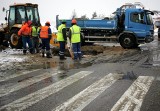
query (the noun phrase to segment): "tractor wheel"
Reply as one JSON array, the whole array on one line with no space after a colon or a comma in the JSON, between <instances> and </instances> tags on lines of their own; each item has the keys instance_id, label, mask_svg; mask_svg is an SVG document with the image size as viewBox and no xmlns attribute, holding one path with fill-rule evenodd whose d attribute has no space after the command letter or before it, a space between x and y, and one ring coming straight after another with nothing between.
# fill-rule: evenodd
<instances>
[{"instance_id":1,"label":"tractor wheel","mask_svg":"<svg viewBox=\"0 0 160 111\"><path fill-rule=\"evenodd\" d=\"M21 39L18 35L18 29L14 29L10 31L12 32L11 33L10 40L9 40L11 48L22 49L22 37Z\"/></svg>"},{"instance_id":2,"label":"tractor wheel","mask_svg":"<svg viewBox=\"0 0 160 111\"><path fill-rule=\"evenodd\" d=\"M125 48L130 49L134 48L136 43L135 40L134 36L130 34L123 34L121 38L120 39L120 44L123 48L127 49Z\"/></svg>"}]
</instances>

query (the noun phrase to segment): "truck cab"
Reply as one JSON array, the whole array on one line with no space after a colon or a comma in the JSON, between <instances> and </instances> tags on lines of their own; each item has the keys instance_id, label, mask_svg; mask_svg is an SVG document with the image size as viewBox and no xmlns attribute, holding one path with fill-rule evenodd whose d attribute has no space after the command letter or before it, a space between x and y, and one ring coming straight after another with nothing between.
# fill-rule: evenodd
<instances>
[{"instance_id":1,"label":"truck cab","mask_svg":"<svg viewBox=\"0 0 160 111\"><path fill-rule=\"evenodd\" d=\"M130 48L137 47L139 44L144 43L148 43L152 41L153 41L154 37L153 39L154 31L154 27L151 15L154 14L151 11L142 9L133 9L129 8L125 10L124 28L123 32L118 36L119 41L122 47L126 48Z\"/></svg>"}]
</instances>

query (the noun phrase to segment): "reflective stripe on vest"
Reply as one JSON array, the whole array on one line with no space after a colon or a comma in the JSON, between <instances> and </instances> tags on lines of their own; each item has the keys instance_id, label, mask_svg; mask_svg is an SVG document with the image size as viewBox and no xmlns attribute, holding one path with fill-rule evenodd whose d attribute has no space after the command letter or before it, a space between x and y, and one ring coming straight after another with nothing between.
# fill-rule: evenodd
<instances>
[{"instance_id":1,"label":"reflective stripe on vest","mask_svg":"<svg viewBox=\"0 0 160 111\"><path fill-rule=\"evenodd\" d=\"M64 41L62 30L62 29L66 27L64 24L61 24L58 28L57 41Z\"/></svg>"},{"instance_id":2,"label":"reflective stripe on vest","mask_svg":"<svg viewBox=\"0 0 160 111\"><path fill-rule=\"evenodd\" d=\"M41 28L40 35L41 38L48 38L48 28L50 27L46 26L42 26Z\"/></svg>"},{"instance_id":3,"label":"reflective stripe on vest","mask_svg":"<svg viewBox=\"0 0 160 111\"><path fill-rule=\"evenodd\" d=\"M81 41L80 38L80 32L81 30L79 26L75 25L73 25L70 29L72 34L71 37L71 42L73 43L77 43Z\"/></svg>"},{"instance_id":4,"label":"reflective stripe on vest","mask_svg":"<svg viewBox=\"0 0 160 111\"><path fill-rule=\"evenodd\" d=\"M39 28L40 27L37 27L33 26L32 29L32 35L33 37L37 37L38 36Z\"/></svg>"}]
</instances>

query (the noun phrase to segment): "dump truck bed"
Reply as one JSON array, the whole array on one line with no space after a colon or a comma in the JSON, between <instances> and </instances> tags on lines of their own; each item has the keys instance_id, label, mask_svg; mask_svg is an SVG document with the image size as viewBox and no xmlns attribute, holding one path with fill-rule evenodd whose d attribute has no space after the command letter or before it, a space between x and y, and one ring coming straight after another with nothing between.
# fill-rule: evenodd
<instances>
[{"instance_id":1,"label":"dump truck bed","mask_svg":"<svg viewBox=\"0 0 160 111\"><path fill-rule=\"evenodd\" d=\"M83 29L115 29L116 28L116 24L115 20L77 20L77 25L81 27ZM71 27L71 20L66 20L66 26L67 28Z\"/></svg>"}]
</instances>

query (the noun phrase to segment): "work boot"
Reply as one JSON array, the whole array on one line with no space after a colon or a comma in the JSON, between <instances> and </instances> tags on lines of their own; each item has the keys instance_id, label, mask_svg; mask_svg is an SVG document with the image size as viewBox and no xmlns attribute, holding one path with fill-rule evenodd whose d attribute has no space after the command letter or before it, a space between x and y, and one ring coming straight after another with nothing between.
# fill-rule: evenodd
<instances>
[{"instance_id":1,"label":"work boot","mask_svg":"<svg viewBox=\"0 0 160 111\"><path fill-rule=\"evenodd\" d=\"M47 57L48 58L52 58L50 51L46 51Z\"/></svg>"},{"instance_id":2,"label":"work boot","mask_svg":"<svg viewBox=\"0 0 160 111\"><path fill-rule=\"evenodd\" d=\"M32 48L28 50L31 52L29 53L34 54L34 52Z\"/></svg>"},{"instance_id":3,"label":"work boot","mask_svg":"<svg viewBox=\"0 0 160 111\"><path fill-rule=\"evenodd\" d=\"M23 50L23 54L26 55L26 51L28 50Z\"/></svg>"},{"instance_id":4,"label":"work boot","mask_svg":"<svg viewBox=\"0 0 160 111\"><path fill-rule=\"evenodd\" d=\"M42 53L42 57L45 57L44 53Z\"/></svg>"},{"instance_id":5,"label":"work boot","mask_svg":"<svg viewBox=\"0 0 160 111\"><path fill-rule=\"evenodd\" d=\"M67 59L63 56L65 55L60 55L60 60L64 60Z\"/></svg>"},{"instance_id":6,"label":"work boot","mask_svg":"<svg viewBox=\"0 0 160 111\"><path fill-rule=\"evenodd\" d=\"M39 53L39 49L38 50L37 48L36 53Z\"/></svg>"},{"instance_id":7,"label":"work boot","mask_svg":"<svg viewBox=\"0 0 160 111\"><path fill-rule=\"evenodd\" d=\"M45 57L44 53L45 55L44 50L44 49L41 50L42 54L42 57Z\"/></svg>"},{"instance_id":8,"label":"work boot","mask_svg":"<svg viewBox=\"0 0 160 111\"><path fill-rule=\"evenodd\" d=\"M52 58L51 54L49 53L47 53L47 58Z\"/></svg>"}]
</instances>

